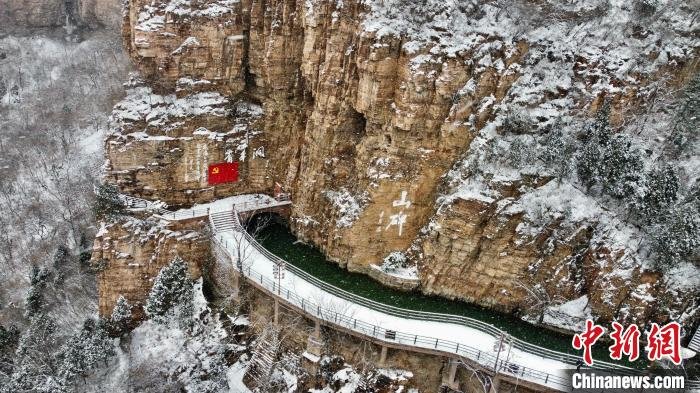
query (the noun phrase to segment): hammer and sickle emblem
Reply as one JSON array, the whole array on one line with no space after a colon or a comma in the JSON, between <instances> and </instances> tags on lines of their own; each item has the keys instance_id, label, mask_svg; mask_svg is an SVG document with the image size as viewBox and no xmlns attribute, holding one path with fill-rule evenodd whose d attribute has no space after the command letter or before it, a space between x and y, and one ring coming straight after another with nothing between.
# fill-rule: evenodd
<instances>
[{"instance_id":1,"label":"hammer and sickle emblem","mask_svg":"<svg viewBox=\"0 0 700 393\"><path fill-rule=\"evenodd\" d=\"M219 174L220 170L219 167L214 167L212 170L212 174Z\"/></svg>"}]
</instances>

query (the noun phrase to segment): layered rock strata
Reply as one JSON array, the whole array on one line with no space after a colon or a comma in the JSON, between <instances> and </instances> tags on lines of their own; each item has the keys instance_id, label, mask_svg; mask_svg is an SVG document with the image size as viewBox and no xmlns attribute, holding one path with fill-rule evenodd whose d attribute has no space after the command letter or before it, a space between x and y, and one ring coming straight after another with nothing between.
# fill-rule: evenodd
<instances>
[{"instance_id":1,"label":"layered rock strata","mask_svg":"<svg viewBox=\"0 0 700 393\"><path fill-rule=\"evenodd\" d=\"M510 312L528 309L528 288L536 288L556 306L570 302L583 303L584 314L611 320L639 321L657 317L654 305L667 304L673 315L691 317L700 302L695 295L668 288L661 276L628 259L625 248L594 236L597 222L587 220L571 225L554 218L537 233L522 231L529 215L518 203L552 184L552 177L541 172L509 179L491 167L484 189L498 190L486 199L475 192L454 192L450 175L470 153L479 154L472 142L477 135L496 135L506 127L501 113L507 105L529 108L536 132L550 132L563 113L595 112L604 98L613 103L613 124L633 114L664 75L673 75L668 84L681 87L697 69L697 45L689 44L681 19L668 21L673 31L672 43L683 50L652 50L644 43L656 34L641 25L621 32L630 36L584 52L569 44L569 30L550 32L568 37L555 42L536 34L545 22L534 17L522 21L533 29L519 34L512 19L489 4L464 5L454 12L469 16L450 28L439 25L442 20L403 24L395 8L357 1L235 0L198 1L176 0L128 0L122 29L125 46L144 80L133 85L126 99L116 107L107 147L107 177L125 192L177 206L202 202L237 193L272 192L278 184L293 195L292 227L298 236L320 247L331 259L353 271L365 272L393 252L403 252L418 264L423 291L468 301ZM240 181L231 184L210 185L205 177L208 163L239 161ZM585 21L604 15L601 8L562 12L561 21ZM654 64L648 68L634 67L624 48L632 40L644 48L640 56ZM556 5L539 5L544 16L555 12ZM429 22L438 26L420 36ZM460 38L449 35L473 27Z\"/></svg>"}]
</instances>

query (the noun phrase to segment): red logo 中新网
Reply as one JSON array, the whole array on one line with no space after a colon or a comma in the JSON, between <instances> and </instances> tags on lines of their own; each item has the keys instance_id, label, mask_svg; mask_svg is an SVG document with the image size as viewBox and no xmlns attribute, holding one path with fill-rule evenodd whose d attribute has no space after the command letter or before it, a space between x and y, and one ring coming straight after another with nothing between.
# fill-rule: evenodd
<instances>
[{"instance_id":1,"label":"red logo \u4e2d\u65b0\u7f51","mask_svg":"<svg viewBox=\"0 0 700 393\"><path fill-rule=\"evenodd\" d=\"M652 323L650 329L647 333L647 358L651 361L667 358L677 365L681 363L680 348L680 325L676 322L671 322L661 327L656 323ZM625 328L617 322L612 323L613 331L609 334L613 342L609 347L610 359L621 360L623 355L627 355L630 362L638 359L640 354L639 341L641 334L639 327L635 324ZM574 349L583 350L583 361L589 366L593 364L592 347L605 331L604 327L594 324L593 320L587 320L584 332L577 334L573 337L572 344Z\"/></svg>"},{"instance_id":2,"label":"red logo \u4e2d\u65b0\u7f51","mask_svg":"<svg viewBox=\"0 0 700 393\"><path fill-rule=\"evenodd\" d=\"M652 323L649 332L647 332L647 337L648 343L647 347L648 353L648 358L650 361L659 360L666 357L672 361L676 365L681 364L680 347L680 325L676 322L672 322L660 327L657 323Z\"/></svg>"},{"instance_id":3,"label":"red logo \u4e2d\u65b0\u7f51","mask_svg":"<svg viewBox=\"0 0 700 393\"><path fill-rule=\"evenodd\" d=\"M592 347L604 332L604 328L602 326L596 325L590 320L586 320L586 330L582 333L578 334L573 337L572 344L575 349L583 349L583 359L586 364L590 366L593 362L592 355Z\"/></svg>"}]
</instances>

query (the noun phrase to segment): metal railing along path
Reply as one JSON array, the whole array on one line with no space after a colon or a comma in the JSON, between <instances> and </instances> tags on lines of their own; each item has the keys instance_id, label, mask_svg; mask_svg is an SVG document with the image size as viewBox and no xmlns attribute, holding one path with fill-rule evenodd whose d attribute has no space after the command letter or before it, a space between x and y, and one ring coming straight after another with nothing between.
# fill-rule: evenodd
<instances>
[{"instance_id":1,"label":"metal railing along path","mask_svg":"<svg viewBox=\"0 0 700 393\"><path fill-rule=\"evenodd\" d=\"M466 358L488 369L497 369L501 373L533 382L556 387L560 389L567 389L571 386L569 379L558 375L535 369L503 359L497 360L496 355L462 343L387 329L381 326L369 323L326 307L302 296L270 279L263 274L248 267L243 267L242 275L257 284L274 297L278 297L307 314L333 324L380 341L418 348L437 351ZM229 242L224 242L223 236L214 236L216 247L229 257L233 267L237 266L234 262L236 251ZM257 250L261 251L256 243L252 243ZM292 270L290 264L286 264L287 269Z\"/></svg>"},{"instance_id":2,"label":"metal railing along path","mask_svg":"<svg viewBox=\"0 0 700 393\"><path fill-rule=\"evenodd\" d=\"M380 303L346 291L327 283L274 255L257 242L253 236L242 230L246 239L256 250L275 263L279 264L284 263L287 270L292 272L299 277L333 295L356 304L397 317L427 321L450 323L466 326L488 334L497 339L505 332L488 323L464 316L437 313L405 309ZM516 338L510 339L514 348L549 359L559 361L574 366L580 360L579 356L563 353L538 346ZM626 373L637 373L634 369L628 367L600 361L595 361L595 368L611 370Z\"/></svg>"},{"instance_id":3,"label":"metal railing along path","mask_svg":"<svg viewBox=\"0 0 700 393\"><path fill-rule=\"evenodd\" d=\"M267 200L260 202L256 201L252 202L246 201L233 204L230 206L214 208L208 208L185 209L172 212L166 212L158 215L161 218L174 221L194 218L205 217L213 213L227 211L246 212L272 208L282 206L290 205L292 203L287 199L278 200Z\"/></svg>"}]
</instances>

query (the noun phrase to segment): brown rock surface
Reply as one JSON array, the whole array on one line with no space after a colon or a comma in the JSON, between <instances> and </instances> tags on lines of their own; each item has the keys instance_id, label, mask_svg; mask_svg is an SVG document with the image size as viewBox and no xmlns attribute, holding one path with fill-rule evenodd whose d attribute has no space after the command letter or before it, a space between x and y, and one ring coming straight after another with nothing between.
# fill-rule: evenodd
<instances>
[{"instance_id":1,"label":"brown rock surface","mask_svg":"<svg viewBox=\"0 0 700 393\"><path fill-rule=\"evenodd\" d=\"M104 316L110 315L115 304L120 295L125 297L131 306L135 306L133 311L136 317L143 317L143 308L155 278L163 267L171 263L175 257L181 257L188 265L191 279L200 278L202 267L209 255L209 241L201 232L202 224L194 223L178 228L166 226L152 218L144 220L131 217L118 222L105 225L95 239L91 263L98 269L99 313Z\"/></svg>"},{"instance_id":2,"label":"brown rock surface","mask_svg":"<svg viewBox=\"0 0 700 393\"><path fill-rule=\"evenodd\" d=\"M550 230L526 240L518 231L524 214L503 208L519 196L518 184L498 184L503 188L500 199L487 202L467 197L458 198L436 213L435 201L445 186L444 175L468 152L475 133L487 125L520 76L521 64L531 52L546 53L546 49L522 40L504 44L498 37L483 33L475 34L476 45L447 54L426 45L407 48L401 38L367 32L361 24L368 7L360 1L257 0L192 2L128 0L122 31L127 51L157 98L133 118L122 116L131 99L117 106L112 133L107 141L108 177L128 193L177 205L187 205L237 193L272 191L276 181L293 194L292 227L298 236L320 247L330 258L354 271L365 271L393 251L409 251L419 261L423 290L508 311L525 308L526 296L520 286L545 283L546 291L555 291L568 301L586 295L597 316L635 319L652 311L652 293L664 294L657 277L638 269L625 278L606 277L606 270L624 263L617 252L606 252L603 246L590 247L592 223L583 223L566 237L552 238L557 221L549 223ZM206 180L206 164L223 160L240 160L242 178L238 183L211 187ZM232 103L151 122L149 111L178 112L177 100L197 106L202 94L213 94ZM574 85L588 87L598 83L597 69L581 55L576 64ZM612 97L615 119L637 105L639 85ZM586 107L588 96L562 86L535 100L569 99L571 107ZM237 116L234 107L239 104L261 106L261 116ZM624 85L627 81L615 78L611 84ZM598 268L601 257L610 262ZM600 97L588 109L594 110ZM537 186L547 181L536 179Z\"/></svg>"}]
</instances>

